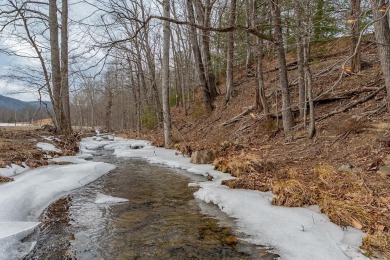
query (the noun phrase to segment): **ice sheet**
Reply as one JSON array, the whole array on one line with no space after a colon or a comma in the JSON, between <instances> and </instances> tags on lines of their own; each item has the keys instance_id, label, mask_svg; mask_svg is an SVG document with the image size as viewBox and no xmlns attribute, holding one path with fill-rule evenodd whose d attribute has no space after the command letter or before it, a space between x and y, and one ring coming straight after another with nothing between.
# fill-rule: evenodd
<instances>
[{"instance_id":1,"label":"ice sheet","mask_svg":"<svg viewBox=\"0 0 390 260\"><path fill-rule=\"evenodd\" d=\"M32 232L36 225L39 216L45 208L58 199L72 190L85 185L95 180L116 167L110 164L99 162L89 162L78 159L76 164L61 166L54 165L27 171L13 177L14 182L0 184L0 223L3 222L0 226L0 259L20 259L23 255L23 250L30 250L33 244L24 244L20 242L22 238ZM8 228L1 228L5 226L6 224Z\"/></svg>"},{"instance_id":2,"label":"ice sheet","mask_svg":"<svg viewBox=\"0 0 390 260\"><path fill-rule=\"evenodd\" d=\"M100 193L98 193L96 198L95 201L96 204L111 204L127 202L129 201L128 199L116 197L111 196Z\"/></svg>"}]
</instances>

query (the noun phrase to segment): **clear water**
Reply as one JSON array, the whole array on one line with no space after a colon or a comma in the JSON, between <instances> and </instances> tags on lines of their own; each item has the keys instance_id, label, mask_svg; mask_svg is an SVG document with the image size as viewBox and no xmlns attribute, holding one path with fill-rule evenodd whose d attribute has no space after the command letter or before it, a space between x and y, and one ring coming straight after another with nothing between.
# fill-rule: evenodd
<instances>
[{"instance_id":1,"label":"clear water","mask_svg":"<svg viewBox=\"0 0 390 260\"><path fill-rule=\"evenodd\" d=\"M24 259L276 259L276 255L269 253L262 248L243 241L240 235L234 232L234 220L221 213L216 206L203 203L194 199L193 194L197 188L187 186L189 182L200 181L207 181L202 177L198 177L184 172L151 165L141 160L134 160L118 159L108 154L103 154L94 159L116 164L118 168L112 172L87 186L56 202L42 216L42 224L39 231L25 240L38 240L34 250ZM97 193L101 193L116 197L127 198L129 202L118 204L94 204Z\"/></svg>"}]
</instances>

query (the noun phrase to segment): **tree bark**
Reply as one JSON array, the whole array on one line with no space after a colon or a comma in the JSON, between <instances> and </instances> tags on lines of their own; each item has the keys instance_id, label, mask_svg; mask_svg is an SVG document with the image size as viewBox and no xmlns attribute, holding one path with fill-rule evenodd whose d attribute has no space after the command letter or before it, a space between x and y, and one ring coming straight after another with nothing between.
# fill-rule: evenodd
<instances>
[{"instance_id":1,"label":"tree bark","mask_svg":"<svg viewBox=\"0 0 390 260\"><path fill-rule=\"evenodd\" d=\"M374 26L376 40L378 45L378 49L381 66L385 82L386 89L387 95L387 108L390 113L390 105L389 107L390 101L390 37L389 18L388 13L381 12L380 8L385 2L382 0L379 1L375 0L371 0L371 6L373 14L373 17L375 21Z\"/></svg>"},{"instance_id":2,"label":"tree bark","mask_svg":"<svg viewBox=\"0 0 390 260\"><path fill-rule=\"evenodd\" d=\"M68 0L62 0L61 26L61 94L63 110L64 115L64 119L62 122L62 130L65 135L71 135L72 131L70 112L69 91L68 68Z\"/></svg>"},{"instance_id":3,"label":"tree bark","mask_svg":"<svg viewBox=\"0 0 390 260\"><path fill-rule=\"evenodd\" d=\"M269 107L266 99L265 92L264 74L263 67L263 40L257 36L257 41L256 64L256 74L257 84L256 89L255 108L258 109L261 107L267 120L269 119ZM256 0L252 3L251 22L252 27L254 27L259 23L261 23L257 14L258 11L256 7Z\"/></svg>"},{"instance_id":4,"label":"tree bark","mask_svg":"<svg viewBox=\"0 0 390 260\"><path fill-rule=\"evenodd\" d=\"M233 73L234 45L234 33L235 32L231 31L227 33L227 59L226 80L227 89L225 103L226 105L232 100L234 91ZM236 0L231 0L230 12L229 25L230 27L234 27L236 19Z\"/></svg>"},{"instance_id":5,"label":"tree bark","mask_svg":"<svg viewBox=\"0 0 390 260\"><path fill-rule=\"evenodd\" d=\"M202 58L205 74L205 76L210 93L210 97L213 101L218 94L216 87L215 74L213 73L212 66L210 46L210 31L206 30L201 30L201 45L200 45L202 52ZM212 4L210 0L205 0L203 5L202 0L196 0L195 9L199 20L203 26L207 28L211 27L211 18Z\"/></svg>"},{"instance_id":6,"label":"tree bark","mask_svg":"<svg viewBox=\"0 0 390 260\"><path fill-rule=\"evenodd\" d=\"M281 17L281 12L278 4L278 0L270 0L271 5L274 19L274 32L277 43L277 51L280 67L279 69L280 85L282 96L282 111L283 129L286 135L290 132L293 126L293 118L291 108L290 96L288 84L288 80L286 63L284 43L283 39Z\"/></svg>"},{"instance_id":7,"label":"tree bark","mask_svg":"<svg viewBox=\"0 0 390 260\"><path fill-rule=\"evenodd\" d=\"M360 30L359 26L360 24L359 20L361 19L359 18L360 12L360 4L361 0L351 0L351 16L349 22L350 20L351 26L351 56L352 54L351 63L351 68L352 72L356 73L360 72L361 68L361 46L359 42Z\"/></svg>"},{"instance_id":8,"label":"tree bark","mask_svg":"<svg viewBox=\"0 0 390 260\"><path fill-rule=\"evenodd\" d=\"M207 111L212 111L213 107L212 104L212 100L209 87L205 75L205 71L199 46L197 39L196 33L196 29L194 26L190 26L190 38L193 51L196 64L197 64L198 72L199 79L202 86L203 94L203 100L205 107ZM195 20L192 0L187 0L187 8L188 18L190 23L195 24Z\"/></svg>"},{"instance_id":9,"label":"tree bark","mask_svg":"<svg viewBox=\"0 0 390 260\"><path fill-rule=\"evenodd\" d=\"M61 134L63 129L62 129L64 117L62 101L61 94L61 68L60 63L59 40L58 41L59 34L57 12L57 4L56 0L49 0L49 21L50 43L51 62L52 72L52 80L53 98L54 102L53 107L55 115L57 130Z\"/></svg>"},{"instance_id":10,"label":"tree bark","mask_svg":"<svg viewBox=\"0 0 390 260\"><path fill-rule=\"evenodd\" d=\"M304 63L305 81L306 85L307 97L309 105L310 118L309 125L308 136L310 139L313 138L316 132L315 119L314 103L313 99L312 82L312 75L309 63L310 53L310 39L309 35L306 34L304 38ZM304 26L307 27L304 29L309 30L308 26Z\"/></svg>"},{"instance_id":11,"label":"tree bark","mask_svg":"<svg viewBox=\"0 0 390 260\"><path fill-rule=\"evenodd\" d=\"M170 22L165 20L163 23L163 47L162 70L162 89L163 111L164 133L165 146L166 148L170 147L171 143L171 122L169 100L169 60L170 38ZM163 16L169 18L170 16L170 0L163 0Z\"/></svg>"},{"instance_id":12,"label":"tree bark","mask_svg":"<svg viewBox=\"0 0 390 260\"><path fill-rule=\"evenodd\" d=\"M302 31L302 8L303 8L300 2L301 1L296 1L295 5L296 21L296 38L297 56L298 78L298 84L299 102L298 106L299 108L300 116L304 118L306 106L306 102L305 79L305 73L303 64L304 62L304 53Z\"/></svg>"}]
</instances>

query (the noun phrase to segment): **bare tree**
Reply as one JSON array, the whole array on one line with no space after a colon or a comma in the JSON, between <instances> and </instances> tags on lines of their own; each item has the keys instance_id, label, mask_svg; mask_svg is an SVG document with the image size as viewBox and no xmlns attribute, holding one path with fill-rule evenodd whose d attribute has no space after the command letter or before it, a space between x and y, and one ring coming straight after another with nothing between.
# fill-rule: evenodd
<instances>
[{"instance_id":1,"label":"bare tree","mask_svg":"<svg viewBox=\"0 0 390 260\"><path fill-rule=\"evenodd\" d=\"M227 54L226 83L226 87L227 91L226 94L225 103L226 105L232 100L234 91L233 73L234 45L234 33L235 32L231 31L227 33ZM235 26L236 18L236 0L231 0L229 23L230 28Z\"/></svg>"},{"instance_id":2,"label":"bare tree","mask_svg":"<svg viewBox=\"0 0 390 260\"><path fill-rule=\"evenodd\" d=\"M270 0L270 3L273 15L274 23L274 30L275 36L277 43L277 51L279 63L279 69L280 85L282 96L282 111L283 129L286 134L290 132L293 126L293 119L291 107L290 95L288 81L286 61L283 34L281 16L280 6L279 5L278 0Z\"/></svg>"},{"instance_id":3,"label":"bare tree","mask_svg":"<svg viewBox=\"0 0 390 260\"><path fill-rule=\"evenodd\" d=\"M202 59L201 53L197 39L197 37L195 25L195 20L194 13L193 4L192 0L187 0L187 12L189 22L194 25L191 25L190 26L190 38L194 56L196 64L197 64L199 80L200 80L202 86L203 100L205 107L208 111L212 111L213 107L212 103L212 99L210 91L210 88L207 81L204 67Z\"/></svg>"},{"instance_id":4,"label":"bare tree","mask_svg":"<svg viewBox=\"0 0 390 260\"><path fill-rule=\"evenodd\" d=\"M298 107L299 105L300 116L303 118L305 114L306 106L306 97L305 84L304 59L304 53L303 32L302 28L303 24L302 19L304 14L303 10L304 8L301 0L297 0L295 3L295 17L296 25L295 34L297 50L297 56L298 78L298 86L299 100Z\"/></svg>"},{"instance_id":5,"label":"bare tree","mask_svg":"<svg viewBox=\"0 0 390 260\"><path fill-rule=\"evenodd\" d=\"M69 100L69 87L68 62L69 58L68 57L69 53L68 42L68 0L62 0L61 21L61 94L64 117L64 121L62 126L64 133L69 134L72 132L71 125L70 105Z\"/></svg>"},{"instance_id":6,"label":"bare tree","mask_svg":"<svg viewBox=\"0 0 390 260\"><path fill-rule=\"evenodd\" d=\"M266 99L265 92L265 87L263 67L263 39L256 37L257 44L256 49L257 50L256 55L256 81L257 79L256 92L255 105L257 109L262 108L263 112L267 119L269 119L269 107ZM260 24L263 18L263 15L265 12L264 8L261 9L261 14L262 14L261 18L257 15L259 11L257 7L257 2L259 1L254 0L252 4L252 11L251 15L252 19L252 26L254 27L258 24Z\"/></svg>"},{"instance_id":7,"label":"bare tree","mask_svg":"<svg viewBox=\"0 0 390 260\"><path fill-rule=\"evenodd\" d=\"M375 34L376 40L378 45L378 49L379 57L384 78L386 87L387 97L388 110L390 113L390 105L389 107L390 101L390 37L389 16L388 14L389 10L388 6L385 1L381 0L371 0L371 8L373 13Z\"/></svg>"},{"instance_id":8,"label":"bare tree","mask_svg":"<svg viewBox=\"0 0 390 260\"><path fill-rule=\"evenodd\" d=\"M351 0L350 8L351 10L351 15L348 19L349 24L350 22L351 30L351 42L352 40L351 48L351 52L352 56L351 61L351 70L355 73L360 72L361 68L361 47L359 39L360 33L360 27L359 29L360 23L360 4L361 0Z\"/></svg>"},{"instance_id":9,"label":"bare tree","mask_svg":"<svg viewBox=\"0 0 390 260\"><path fill-rule=\"evenodd\" d=\"M61 72L60 56L59 39L59 28L57 14L57 4L56 0L49 0L49 19L50 41L51 63L52 72L52 76L53 96L54 102L53 106L56 116L58 131L59 129L61 132L65 119L63 108L63 100L61 94L61 85L62 81Z\"/></svg>"},{"instance_id":10,"label":"bare tree","mask_svg":"<svg viewBox=\"0 0 390 260\"><path fill-rule=\"evenodd\" d=\"M165 147L169 147L171 143L171 123L169 97L169 60L170 38L170 23L167 19L163 23L163 49L162 72L162 89L163 111L164 133ZM170 0L163 0L163 16L169 18L170 16Z\"/></svg>"}]
</instances>

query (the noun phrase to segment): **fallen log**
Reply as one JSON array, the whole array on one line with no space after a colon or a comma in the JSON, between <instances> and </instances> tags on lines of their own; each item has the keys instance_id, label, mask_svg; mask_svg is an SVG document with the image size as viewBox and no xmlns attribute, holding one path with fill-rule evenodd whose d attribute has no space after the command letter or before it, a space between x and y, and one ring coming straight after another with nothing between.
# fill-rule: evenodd
<instances>
[{"instance_id":1,"label":"fallen log","mask_svg":"<svg viewBox=\"0 0 390 260\"><path fill-rule=\"evenodd\" d=\"M287 70L292 70L297 68L297 65L298 61L294 61L292 62L291 62L287 64L286 63ZM273 68L272 68L263 72L264 73L274 72L279 70L280 67L275 67Z\"/></svg>"},{"instance_id":2,"label":"fallen log","mask_svg":"<svg viewBox=\"0 0 390 260\"><path fill-rule=\"evenodd\" d=\"M246 110L232 118L226 121L221 124L223 126L225 126L238 121L242 119L243 117L247 115L254 110L254 106L251 106L246 109Z\"/></svg>"},{"instance_id":3,"label":"fallen log","mask_svg":"<svg viewBox=\"0 0 390 260\"><path fill-rule=\"evenodd\" d=\"M352 108L369 100L373 98L381 91L385 89L385 86L379 88L367 96L363 98L353 102L349 103L348 105L341 109L334 111L322 116L316 118L316 121L321 121L327 118L337 114L345 112Z\"/></svg>"}]
</instances>

